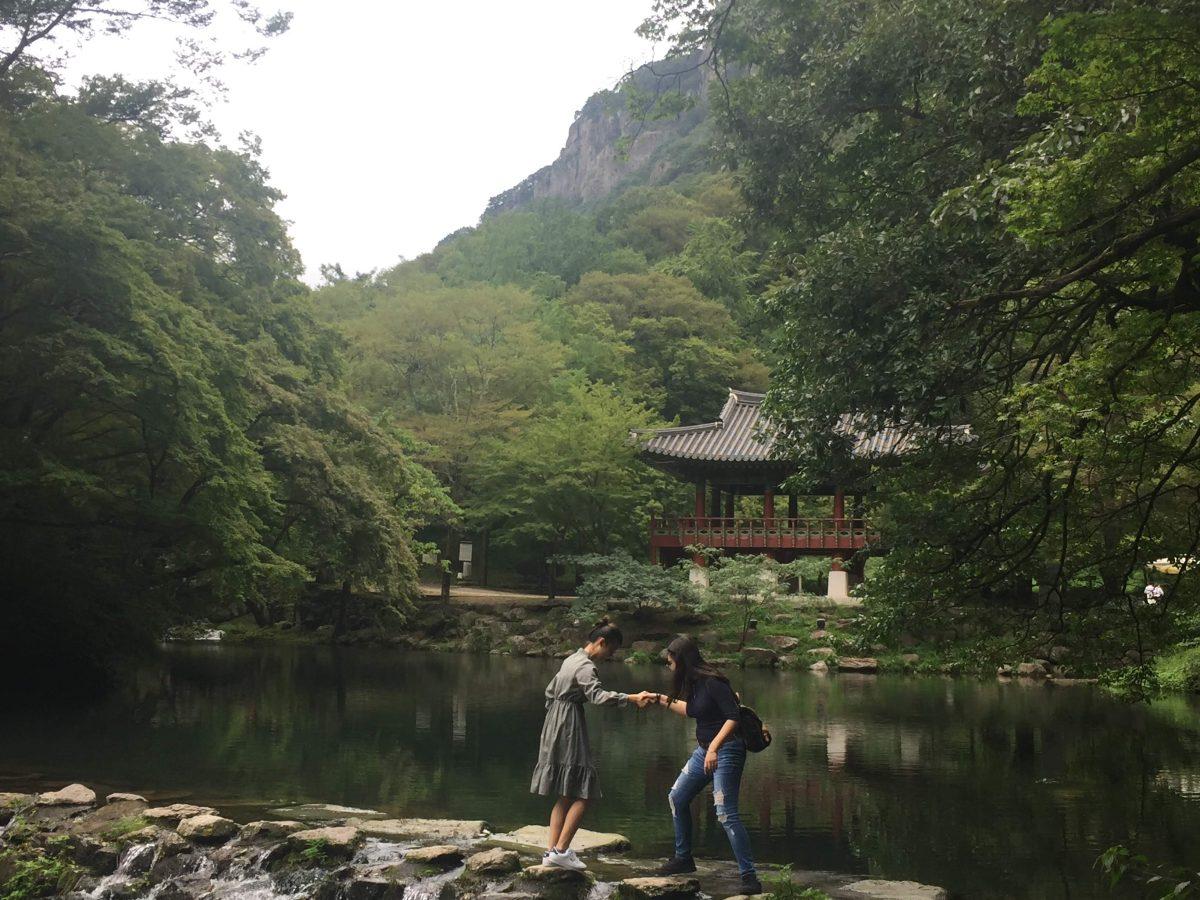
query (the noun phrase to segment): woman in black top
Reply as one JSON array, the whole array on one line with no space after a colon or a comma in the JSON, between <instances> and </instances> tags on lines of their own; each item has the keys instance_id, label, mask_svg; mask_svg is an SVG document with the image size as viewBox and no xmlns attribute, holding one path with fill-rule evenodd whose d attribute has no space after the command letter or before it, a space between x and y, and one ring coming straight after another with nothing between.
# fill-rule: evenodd
<instances>
[{"instance_id":1,"label":"woman in black top","mask_svg":"<svg viewBox=\"0 0 1200 900\"><path fill-rule=\"evenodd\" d=\"M696 747L668 795L675 829L675 856L660 869L662 875L696 871L692 855L692 822L690 804L709 782L713 782L713 797L718 819L725 830L738 863L745 894L759 894L762 889L753 863L748 833L740 818L738 804L741 777L748 752L738 732L740 704L727 678L716 668L705 662L696 643L685 635L674 639L667 647L668 664L674 673L673 696L657 695L658 703L676 713L696 719Z\"/></svg>"}]
</instances>

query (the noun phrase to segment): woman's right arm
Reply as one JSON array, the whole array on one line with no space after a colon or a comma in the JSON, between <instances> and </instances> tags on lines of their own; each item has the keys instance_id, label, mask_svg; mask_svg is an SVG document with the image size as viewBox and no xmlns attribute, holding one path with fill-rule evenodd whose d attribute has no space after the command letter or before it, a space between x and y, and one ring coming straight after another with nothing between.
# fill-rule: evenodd
<instances>
[{"instance_id":1,"label":"woman's right arm","mask_svg":"<svg viewBox=\"0 0 1200 900\"><path fill-rule=\"evenodd\" d=\"M679 700L673 700L666 695L662 694L657 694L657 704L666 708L666 709L679 715L685 717L687 716L687 705L685 701Z\"/></svg>"}]
</instances>

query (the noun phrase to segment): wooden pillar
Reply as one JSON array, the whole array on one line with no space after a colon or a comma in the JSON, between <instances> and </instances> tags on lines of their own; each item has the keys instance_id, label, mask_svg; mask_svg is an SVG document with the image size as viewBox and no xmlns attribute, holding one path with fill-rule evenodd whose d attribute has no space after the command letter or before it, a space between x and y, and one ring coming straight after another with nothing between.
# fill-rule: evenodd
<instances>
[{"instance_id":1,"label":"wooden pillar","mask_svg":"<svg viewBox=\"0 0 1200 900\"><path fill-rule=\"evenodd\" d=\"M775 516L774 501L774 488L771 486L767 486L764 491L764 498L763 513L764 519L773 519Z\"/></svg>"},{"instance_id":2,"label":"wooden pillar","mask_svg":"<svg viewBox=\"0 0 1200 900\"><path fill-rule=\"evenodd\" d=\"M842 520L845 516L845 500L843 491L839 486L835 490L833 501L833 518L836 520Z\"/></svg>"},{"instance_id":3,"label":"wooden pillar","mask_svg":"<svg viewBox=\"0 0 1200 900\"><path fill-rule=\"evenodd\" d=\"M731 488L725 495L725 500L724 517L732 520L735 516L735 504L736 492Z\"/></svg>"},{"instance_id":4,"label":"wooden pillar","mask_svg":"<svg viewBox=\"0 0 1200 900\"><path fill-rule=\"evenodd\" d=\"M704 480L698 480L695 484L695 496L694 514L697 519L704 517L705 499L705 484Z\"/></svg>"},{"instance_id":5,"label":"wooden pillar","mask_svg":"<svg viewBox=\"0 0 1200 900\"><path fill-rule=\"evenodd\" d=\"M798 498L797 494L793 492L789 492L788 497L788 517L794 519L798 517Z\"/></svg>"},{"instance_id":6,"label":"wooden pillar","mask_svg":"<svg viewBox=\"0 0 1200 900\"><path fill-rule=\"evenodd\" d=\"M715 518L721 517L721 487L717 484L713 484L711 488L711 495L710 500L709 515Z\"/></svg>"}]
</instances>

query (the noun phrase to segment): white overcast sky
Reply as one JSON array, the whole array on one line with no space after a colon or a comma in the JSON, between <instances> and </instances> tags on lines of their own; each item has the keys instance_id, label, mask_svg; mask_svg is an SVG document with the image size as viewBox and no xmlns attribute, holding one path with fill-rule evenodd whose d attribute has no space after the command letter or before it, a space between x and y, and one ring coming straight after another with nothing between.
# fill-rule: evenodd
<instances>
[{"instance_id":1,"label":"white overcast sky","mask_svg":"<svg viewBox=\"0 0 1200 900\"><path fill-rule=\"evenodd\" d=\"M450 231L476 223L488 199L557 157L574 114L592 92L612 85L625 71L652 58L654 48L633 33L651 8L651 0L399 0L279 0L295 16L289 33L270 41L268 53L254 65L232 65L222 74L230 93L211 115L231 143L243 129L259 134L272 183L288 194L281 208L312 279L320 263L340 262L348 274L387 266L429 250ZM76 53L65 73L66 86L74 87L82 73L121 74L137 79L164 73L170 66L173 42L143 30L121 39L95 38Z\"/></svg>"}]
</instances>

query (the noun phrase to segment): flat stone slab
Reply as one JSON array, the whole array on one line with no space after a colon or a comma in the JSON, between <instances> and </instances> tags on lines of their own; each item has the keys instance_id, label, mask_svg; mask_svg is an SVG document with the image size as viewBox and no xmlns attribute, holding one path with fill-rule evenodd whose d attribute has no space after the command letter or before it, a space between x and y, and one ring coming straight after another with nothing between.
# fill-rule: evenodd
<instances>
[{"instance_id":1,"label":"flat stone slab","mask_svg":"<svg viewBox=\"0 0 1200 900\"><path fill-rule=\"evenodd\" d=\"M271 814L280 816L284 818L309 822L324 821L343 821L351 817L363 820L370 820L387 819L387 814L378 811L331 804L314 804L288 806L270 810Z\"/></svg>"},{"instance_id":2,"label":"flat stone slab","mask_svg":"<svg viewBox=\"0 0 1200 900\"><path fill-rule=\"evenodd\" d=\"M315 841L323 842L331 851L349 853L362 841L362 834L358 828L351 826L330 826L294 832L288 836L287 840L293 846L303 846Z\"/></svg>"},{"instance_id":3,"label":"flat stone slab","mask_svg":"<svg viewBox=\"0 0 1200 900\"><path fill-rule=\"evenodd\" d=\"M585 870L582 871L555 866L538 864L525 868L522 872L522 877L529 881L544 885L561 884L570 884L575 885L592 881L592 875Z\"/></svg>"},{"instance_id":4,"label":"flat stone slab","mask_svg":"<svg viewBox=\"0 0 1200 900\"><path fill-rule=\"evenodd\" d=\"M891 881L870 879L851 883L843 887L844 891L873 900L947 900L949 894L942 888L910 881Z\"/></svg>"},{"instance_id":5,"label":"flat stone slab","mask_svg":"<svg viewBox=\"0 0 1200 900\"><path fill-rule=\"evenodd\" d=\"M147 803L146 799L142 796L137 794L120 792L114 792L106 796L106 803L111 803L125 801Z\"/></svg>"},{"instance_id":6,"label":"flat stone slab","mask_svg":"<svg viewBox=\"0 0 1200 900\"><path fill-rule=\"evenodd\" d=\"M194 805L185 803L175 803L167 806L144 809L140 814L145 818L155 822L176 823L182 819L200 815L213 815L217 812L214 808Z\"/></svg>"},{"instance_id":7,"label":"flat stone slab","mask_svg":"<svg viewBox=\"0 0 1200 900\"><path fill-rule=\"evenodd\" d=\"M631 845L629 839L620 834L595 832L585 829L580 829L572 841L572 848L579 852L606 851L612 852L628 850ZM548 845L549 833L547 826L529 825L508 833L495 835L491 838L492 842L534 848L543 852Z\"/></svg>"},{"instance_id":8,"label":"flat stone slab","mask_svg":"<svg viewBox=\"0 0 1200 900\"><path fill-rule=\"evenodd\" d=\"M466 859L466 868L473 873L482 874L499 874L517 871L520 867L520 858L517 852L497 847L488 850L476 853Z\"/></svg>"},{"instance_id":9,"label":"flat stone slab","mask_svg":"<svg viewBox=\"0 0 1200 900\"><path fill-rule=\"evenodd\" d=\"M472 840L488 833L487 822L479 820L424 819L420 818L368 820L356 817L346 818L346 824L357 827L367 836L382 838L395 838L414 837L445 840Z\"/></svg>"},{"instance_id":10,"label":"flat stone slab","mask_svg":"<svg viewBox=\"0 0 1200 900\"><path fill-rule=\"evenodd\" d=\"M688 898L696 896L700 888L700 879L680 876L670 876L666 877L643 877L627 879L617 884L617 892L620 897L632 900L649 900L649 898Z\"/></svg>"},{"instance_id":11,"label":"flat stone slab","mask_svg":"<svg viewBox=\"0 0 1200 900\"><path fill-rule=\"evenodd\" d=\"M242 837L249 840L262 839L279 839L284 838L295 832L304 830L307 826L299 821L289 820L258 820L246 824L241 830Z\"/></svg>"},{"instance_id":12,"label":"flat stone slab","mask_svg":"<svg viewBox=\"0 0 1200 900\"><path fill-rule=\"evenodd\" d=\"M36 795L11 792L0 792L0 807L9 808L15 808L25 806L36 801Z\"/></svg>"},{"instance_id":13,"label":"flat stone slab","mask_svg":"<svg viewBox=\"0 0 1200 900\"><path fill-rule=\"evenodd\" d=\"M464 855L462 849L453 845L435 845L416 849L405 852L405 861L414 864L439 866L445 868L451 868L462 862Z\"/></svg>"},{"instance_id":14,"label":"flat stone slab","mask_svg":"<svg viewBox=\"0 0 1200 900\"><path fill-rule=\"evenodd\" d=\"M95 835L105 832L123 820L141 817L146 807L144 801L118 800L95 808L81 816L73 823L71 830L76 833Z\"/></svg>"},{"instance_id":15,"label":"flat stone slab","mask_svg":"<svg viewBox=\"0 0 1200 900\"><path fill-rule=\"evenodd\" d=\"M837 667L839 671L844 672L868 674L877 672L879 667L878 659L868 657L843 657L838 659Z\"/></svg>"},{"instance_id":16,"label":"flat stone slab","mask_svg":"<svg viewBox=\"0 0 1200 900\"><path fill-rule=\"evenodd\" d=\"M36 804L46 806L71 805L90 805L96 801L96 795L94 791L81 784L71 784L57 791L41 793L37 798Z\"/></svg>"},{"instance_id":17,"label":"flat stone slab","mask_svg":"<svg viewBox=\"0 0 1200 900\"><path fill-rule=\"evenodd\" d=\"M213 814L202 814L183 819L178 823L177 831L180 836L198 842L223 842L239 832L239 827L237 823L229 819Z\"/></svg>"}]
</instances>

